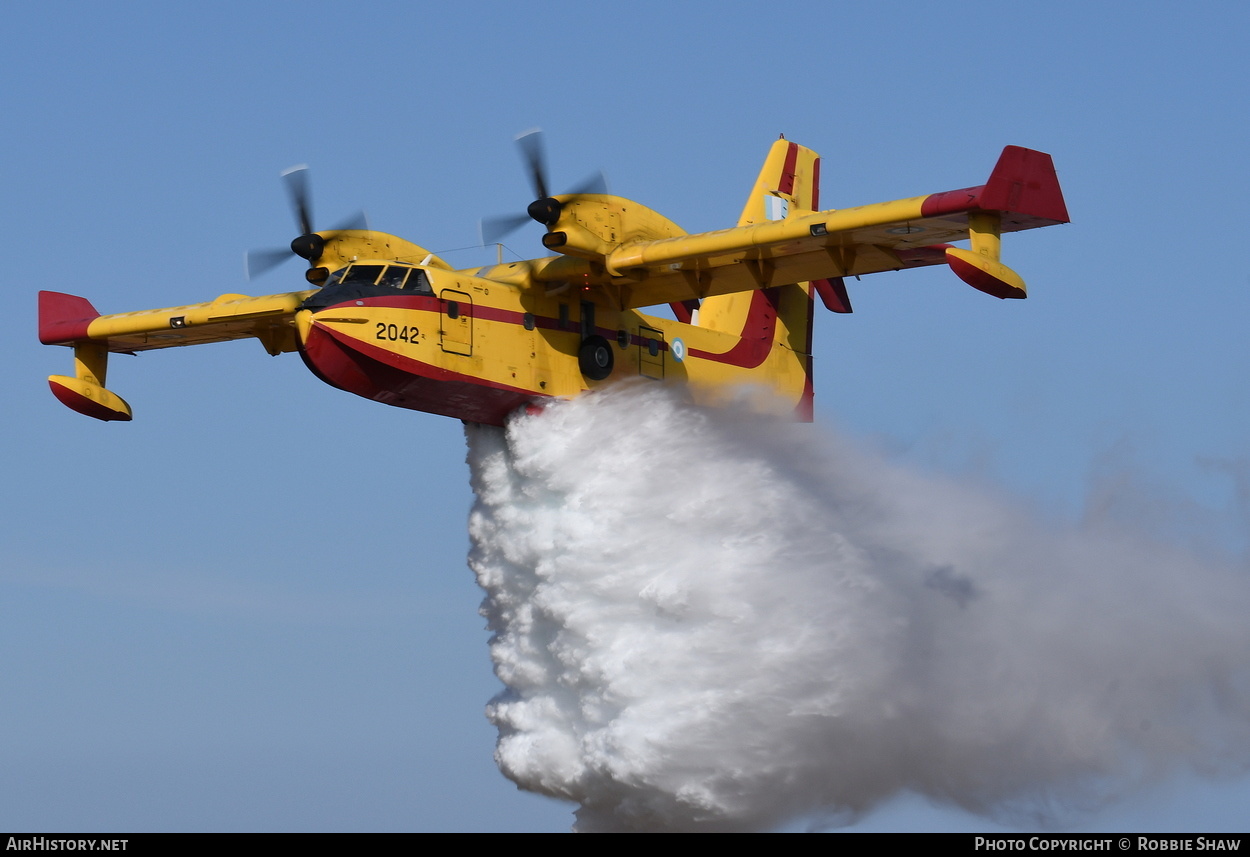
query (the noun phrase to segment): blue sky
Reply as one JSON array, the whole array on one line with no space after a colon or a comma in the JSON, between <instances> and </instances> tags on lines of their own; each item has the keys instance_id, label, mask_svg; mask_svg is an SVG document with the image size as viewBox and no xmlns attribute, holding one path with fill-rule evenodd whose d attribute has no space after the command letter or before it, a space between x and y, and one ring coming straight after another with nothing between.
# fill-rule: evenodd
<instances>
[{"instance_id":1,"label":"blue sky","mask_svg":"<svg viewBox=\"0 0 1250 857\"><path fill-rule=\"evenodd\" d=\"M1 363L10 404L0 578L0 760L0 828L61 830L566 830L573 807L519 792L495 770L484 704L495 693L476 587L465 565L468 485L458 422L384 407L321 385L292 354L270 359L254 341L112 359L109 384L135 408L134 423L101 425L62 408L43 379L70 371L70 352L36 344L35 292L42 288L87 295L103 313L188 303L230 292L265 294L302 286L294 263L247 284L242 253L290 241L293 226L277 173L294 162L311 164L318 227L365 207L373 225L473 266L478 217L522 209L530 195L510 138L535 124L545 128L557 187L604 168L613 192L654 207L691 232L732 224L770 142L781 132L823 154L823 204L853 205L981 184L1006 143L1052 153L1074 223L1007 238L1003 257L1031 286L1028 302L994 302L940 268L850 282L855 314L817 318L818 417L913 464L1003 486L1050 517L1078 521L1096 503L1155 532L1212 551L1246 551L1250 274L1238 249L1250 174L1245 168L1248 12L1241 4L923 4L865 5L644 3L616 9L567 3L426 8L400 3L218 3L192 8L138 2L33 4L7 10L3 218L15 315ZM1087 823L1103 829L1242 829L1250 784L1180 777ZM861 829L995 829L991 823L906 797L864 820ZM509 239L516 254L540 255L537 225Z\"/></svg>"}]
</instances>

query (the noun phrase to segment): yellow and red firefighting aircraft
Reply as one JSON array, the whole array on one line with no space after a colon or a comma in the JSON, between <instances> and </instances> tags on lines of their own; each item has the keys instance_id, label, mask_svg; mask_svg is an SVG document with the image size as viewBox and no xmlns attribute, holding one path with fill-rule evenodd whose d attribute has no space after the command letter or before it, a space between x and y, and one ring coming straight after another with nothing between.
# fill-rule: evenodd
<instances>
[{"instance_id":1,"label":"yellow and red firefighting aircraft","mask_svg":"<svg viewBox=\"0 0 1250 857\"><path fill-rule=\"evenodd\" d=\"M297 350L313 373L332 386L390 405L497 425L516 409L553 397L571 397L614 381L638 376L688 385L696 401L713 402L731 388L747 385L769 386L804 421L812 416L812 315L816 296L832 312L851 312L844 277L946 263L968 285L999 298L1026 298L1025 282L1000 262L1000 234L1068 222L1066 205L1049 154L1007 146L984 185L844 209L819 210L820 159L814 152L783 138L773 144L736 227L692 235L649 208L593 189L549 196L539 136L519 137L537 196L526 215L548 227L542 244L557 255L458 271L424 248L388 234L360 228L313 231L303 171L286 176L301 229L290 252L309 261L309 289L260 297L225 294L207 303L101 316L85 298L53 292L39 293L39 340L74 348L75 376L50 376L51 391L69 408L102 420L131 420L130 406L105 386L107 355L256 337L271 355ZM678 321L646 315L642 308L670 305ZM969 238L970 250L944 243Z\"/></svg>"}]
</instances>

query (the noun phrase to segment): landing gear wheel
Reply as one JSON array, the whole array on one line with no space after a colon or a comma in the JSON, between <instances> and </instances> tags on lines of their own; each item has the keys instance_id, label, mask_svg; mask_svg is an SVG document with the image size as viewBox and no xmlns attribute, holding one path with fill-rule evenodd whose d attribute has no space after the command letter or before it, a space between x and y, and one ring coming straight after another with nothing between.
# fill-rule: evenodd
<instances>
[{"instance_id":1,"label":"landing gear wheel","mask_svg":"<svg viewBox=\"0 0 1250 857\"><path fill-rule=\"evenodd\" d=\"M611 346L602 336L595 335L585 339L579 349L578 355L579 367L583 375L592 380L598 381L606 378L611 374L614 364L614 357Z\"/></svg>"}]
</instances>

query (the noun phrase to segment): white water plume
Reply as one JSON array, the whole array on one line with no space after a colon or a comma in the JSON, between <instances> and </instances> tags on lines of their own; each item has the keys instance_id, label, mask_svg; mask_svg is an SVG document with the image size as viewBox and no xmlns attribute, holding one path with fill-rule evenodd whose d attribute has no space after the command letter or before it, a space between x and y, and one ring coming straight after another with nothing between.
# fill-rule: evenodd
<instances>
[{"instance_id":1,"label":"white water plume","mask_svg":"<svg viewBox=\"0 0 1250 857\"><path fill-rule=\"evenodd\" d=\"M497 764L520 787L579 803L576 830L768 829L800 816L844 824L906 790L1014 824L1067 824L1128 791L1175 772L1238 773L1250 763L1250 592L1244 568L1184 552L1112 525L1055 526L993 492L896 466L818 426L795 425L734 408L712 411L688 407L656 384L599 392L514 421L507 430L469 427L469 459L477 500L470 518L471 565L484 589L495 670L507 688L487 708L499 731Z\"/></svg>"}]
</instances>

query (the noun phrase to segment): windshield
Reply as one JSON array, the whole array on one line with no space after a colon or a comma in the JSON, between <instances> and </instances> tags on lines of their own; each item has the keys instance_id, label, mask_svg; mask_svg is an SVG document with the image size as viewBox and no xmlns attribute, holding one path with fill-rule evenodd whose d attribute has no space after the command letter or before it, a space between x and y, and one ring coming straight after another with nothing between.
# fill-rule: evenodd
<instances>
[{"instance_id":1,"label":"windshield","mask_svg":"<svg viewBox=\"0 0 1250 857\"><path fill-rule=\"evenodd\" d=\"M351 300L361 301L367 298L412 294L433 297L434 293L427 272L423 269L401 264L366 263L354 264L330 274L322 288L305 300L301 306L307 309L318 310L328 306Z\"/></svg>"},{"instance_id":2,"label":"windshield","mask_svg":"<svg viewBox=\"0 0 1250 857\"><path fill-rule=\"evenodd\" d=\"M404 265L359 264L350 266L342 273L342 285L374 286L391 289L417 292L421 294L432 295L433 291L429 284L428 277L423 270Z\"/></svg>"},{"instance_id":3,"label":"windshield","mask_svg":"<svg viewBox=\"0 0 1250 857\"><path fill-rule=\"evenodd\" d=\"M378 265L353 265L348 270L342 281L344 285L372 285L376 283L379 275L382 271L384 266Z\"/></svg>"}]
</instances>

